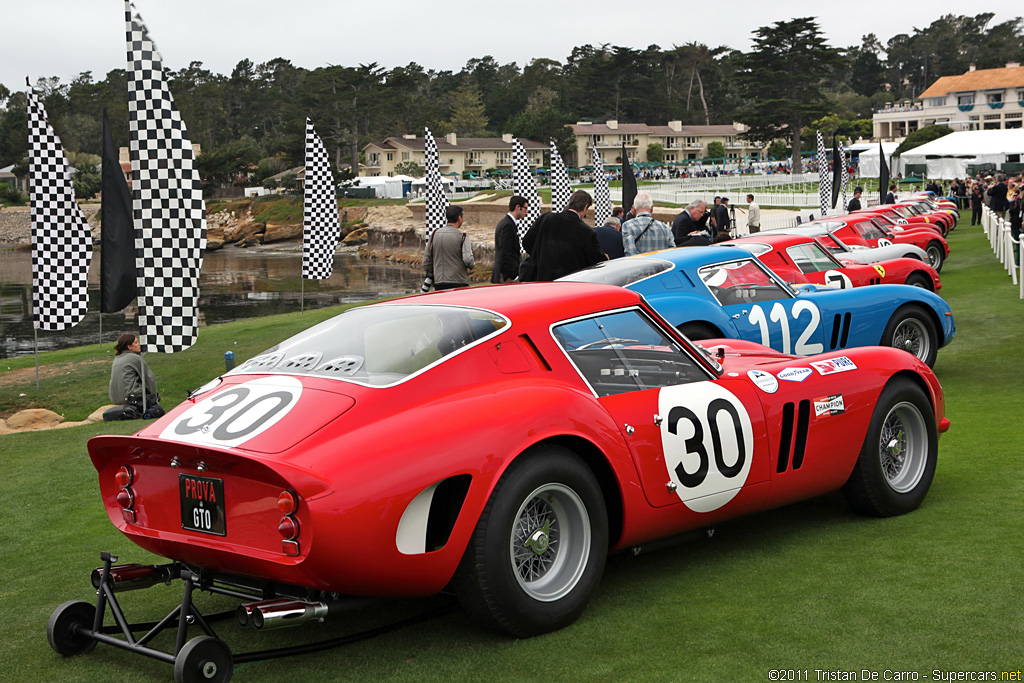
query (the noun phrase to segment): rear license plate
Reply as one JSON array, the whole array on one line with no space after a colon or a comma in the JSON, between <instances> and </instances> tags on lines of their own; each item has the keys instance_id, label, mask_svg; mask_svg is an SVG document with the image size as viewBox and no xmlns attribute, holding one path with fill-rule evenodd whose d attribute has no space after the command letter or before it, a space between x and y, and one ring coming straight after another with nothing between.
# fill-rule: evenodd
<instances>
[{"instance_id":1,"label":"rear license plate","mask_svg":"<svg viewBox=\"0 0 1024 683\"><path fill-rule=\"evenodd\" d=\"M225 502L223 481L219 479L180 474L179 479L180 504L182 529L221 536L226 536Z\"/></svg>"}]
</instances>

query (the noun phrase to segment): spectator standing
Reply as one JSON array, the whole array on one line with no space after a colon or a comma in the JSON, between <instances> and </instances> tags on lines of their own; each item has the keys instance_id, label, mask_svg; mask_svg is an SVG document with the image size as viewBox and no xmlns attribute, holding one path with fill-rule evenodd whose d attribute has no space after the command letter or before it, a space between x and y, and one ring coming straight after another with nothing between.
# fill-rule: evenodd
<instances>
[{"instance_id":1,"label":"spectator standing","mask_svg":"<svg viewBox=\"0 0 1024 683\"><path fill-rule=\"evenodd\" d=\"M603 226L595 228L595 230L601 250L605 255L609 259L621 258L624 254L623 238L621 232L621 222L618 217L613 216L608 218Z\"/></svg>"},{"instance_id":2,"label":"spectator standing","mask_svg":"<svg viewBox=\"0 0 1024 683\"><path fill-rule=\"evenodd\" d=\"M427 242L424 253L424 268L428 278L433 277L435 291L469 286L469 272L475 265L471 242L466 234L460 230L464 220L462 206L449 206L446 210L446 225L436 230Z\"/></svg>"},{"instance_id":3,"label":"spectator standing","mask_svg":"<svg viewBox=\"0 0 1024 683\"><path fill-rule=\"evenodd\" d=\"M848 204L847 211L852 213L852 212L862 209L861 199L860 199L864 189L860 185L854 188L853 197Z\"/></svg>"},{"instance_id":4,"label":"spectator standing","mask_svg":"<svg viewBox=\"0 0 1024 683\"><path fill-rule=\"evenodd\" d=\"M634 199L633 210L636 214L636 218L628 221L622 226L622 239L625 255L631 255L675 247L675 242L672 231L667 225L652 217L653 201L649 193L638 193Z\"/></svg>"},{"instance_id":5,"label":"spectator standing","mask_svg":"<svg viewBox=\"0 0 1024 683\"><path fill-rule=\"evenodd\" d=\"M716 242L727 240L731 237L730 230L731 225L729 207L729 197L722 197L715 207L715 223L716 229L713 235L713 241Z\"/></svg>"},{"instance_id":6,"label":"spectator standing","mask_svg":"<svg viewBox=\"0 0 1024 683\"><path fill-rule=\"evenodd\" d=\"M970 203L972 211L971 226L980 225L982 212L984 188L980 180L975 180L972 184L970 196Z\"/></svg>"},{"instance_id":7,"label":"spectator standing","mask_svg":"<svg viewBox=\"0 0 1024 683\"><path fill-rule=\"evenodd\" d=\"M1014 249L1015 264L1019 266L1019 242L1022 226L1022 200L1024 200L1024 189L1021 185L1021 178L1017 177L1010 180L1008 186L1008 199L1009 207L1008 212L1012 237L1015 242Z\"/></svg>"},{"instance_id":8,"label":"spectator standing","mask_svg":"<svg viewBox=\"0 0 1024 683\"><path fill-rule=\"evenodd\" d=\"M605 260L594 230L584 222L582 217L593 203L592 195L582 190L576 190L571 196L566 209L559 213L551 212L542 215L523 237L523 247L531 257L535 271L533 279L537 281L550 281Z\"/></svg>"},{"instance_id":9,"label":"spectator standing","mask_svg":"<svg viewBox=\"0 0 1024 683\"><path fill-rule=\"evenodd\" d=\"M987 195L990 199L990 208L1000 219L1007 220L1007 211L1010 207L1007 197L1008 191L1008 187L1004 180L1004 176L1000 173L996 178L995 184L987 190Z\"/></svg>"},{"instance_id":10,"label":"spectator standing","mask_svg":"<svg viewBox=\"0 0 1024 683\"><path fill-rule=\"evenodd\" d=\"M528 205L527 199L514 194L509 201L509 212L498 223L495 230L494 262L491 281L495 283L513 281L518 278L520 262L520 243L518 235L518 223L526 216Z\"/></svg>"},{"instance_id":11,"label":"spectator standing","mask_svg":"<svg viewBox=\"0 0 1024 683\"><path fill-rule=\"evenodd\" d=\"M897 187L896 184L891 184L888 192L883 203L887 205L896 203L896 191Z\"/></svg>"},{"instance_id":12,"label":"spectator standing","mask_svg":"<svg viewBox=\"0 0 1024 683\"><path fill-rule=\"evenodd\" d=\"M747 221L748 225L748 232L751 234L755 234L760 232L761 223L760 210L759 206L754 200L754 194L747 194L746 199L748 202L748 217Z\"/></svg>"}]
</instances>

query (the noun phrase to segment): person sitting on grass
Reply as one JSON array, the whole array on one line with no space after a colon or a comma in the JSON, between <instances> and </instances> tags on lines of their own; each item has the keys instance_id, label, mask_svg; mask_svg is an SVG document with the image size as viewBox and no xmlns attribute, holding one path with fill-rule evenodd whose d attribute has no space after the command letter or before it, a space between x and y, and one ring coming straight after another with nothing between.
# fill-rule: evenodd
<instances>
[{"instance_id":1,"label":"person sitting on grass","mask_svg":"<svg viewBox=\"0 0 1024 683\"><path fill-rule=\"evenodd\" d=\"M116 355L112 364L108 394L109 400L117 406L104 413L104 420L134 419L141 418L151 419L162 416L165 411L159 404L160 399L157 389L155 375L145 362L141 355L141 345L137 335L126 333L119 336L115 346Z\"/></svg>"}]
</instances>

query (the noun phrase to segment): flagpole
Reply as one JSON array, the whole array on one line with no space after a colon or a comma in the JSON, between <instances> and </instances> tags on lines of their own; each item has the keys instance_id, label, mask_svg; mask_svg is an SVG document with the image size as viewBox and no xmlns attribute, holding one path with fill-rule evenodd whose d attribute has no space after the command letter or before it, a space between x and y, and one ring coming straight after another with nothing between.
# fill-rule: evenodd
<instances>
[{"instance_id":1,"label":"flagpole","mask_svg":"<svg viewBox=\"0 0 1024 683\"><path fill-rule=\"evenodd\" d=\"M36 386L37 392L40 388L39 377L39 371L38 348L38 333L37 329L33 326L34 340L35 370L36 370Z\"/></svg>"},{"instance_id":2,"label":"flagpole","mask_svg":"<svg viewBox=\"0 0 1024 683\"><path fill-rule=\"evenodd\" d=\"M300 313L304 313L304 277L300 277L301 286L300 289Z\"/></svg>"}]
</instances>

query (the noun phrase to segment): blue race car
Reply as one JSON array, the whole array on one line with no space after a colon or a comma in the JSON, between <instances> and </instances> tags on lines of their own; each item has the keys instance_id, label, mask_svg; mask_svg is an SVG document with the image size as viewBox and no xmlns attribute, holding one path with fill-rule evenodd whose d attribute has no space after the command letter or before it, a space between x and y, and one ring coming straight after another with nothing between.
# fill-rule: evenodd
<instances>
[{"instance_id":1,"label":"blue race car","mask_svg":"<svg viewBox=\"0 0 1024 683\"><path fill-rule=\"evenodd\" d=\"M951 342L956 330L950 307L940 296L924 289L903 285L881 285L841 290L813 285L790 286L752 255L727 246L672 249L608 261L567 276L563 280L621 285L639 293L668 321L692 339L737 338L757 342L787 354L809 355L852 347L880 345L904 349L932 367L939 348Z\"/></svg>"}]
</instances>

